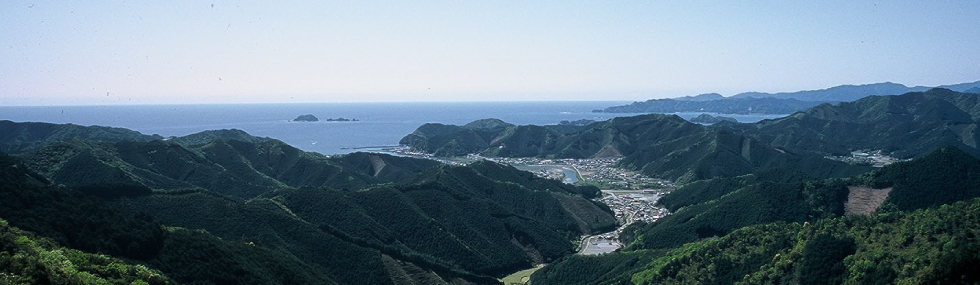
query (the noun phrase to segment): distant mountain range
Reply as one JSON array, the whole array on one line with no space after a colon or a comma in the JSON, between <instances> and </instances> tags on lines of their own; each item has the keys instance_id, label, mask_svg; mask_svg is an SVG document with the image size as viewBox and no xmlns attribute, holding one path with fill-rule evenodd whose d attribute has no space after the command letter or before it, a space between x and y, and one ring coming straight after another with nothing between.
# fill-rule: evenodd
<instances>
[{"instance_id":1,"label":"distant mountain range","mask_svg":"<svg viewBox=\"0 0 980 285\"><path fill-rule=\"evenodd\" d=\"M897 95L912 92L921 92L933 88L920 86L910 87L900 84L888 82L864 85L844 85L818 90L773 93L753 92L742 93L729 97L714 93L666 99L653 99L621 106L609 107L595 112L620 113L663 113L686 112L704 112L730 114L745 114L750 113L773 114L788 114L826 103L848 102L875 95ZM975 82L941 86L935 87L968 93L980 93L980 81Z\"/></svg>"}]
</instances>

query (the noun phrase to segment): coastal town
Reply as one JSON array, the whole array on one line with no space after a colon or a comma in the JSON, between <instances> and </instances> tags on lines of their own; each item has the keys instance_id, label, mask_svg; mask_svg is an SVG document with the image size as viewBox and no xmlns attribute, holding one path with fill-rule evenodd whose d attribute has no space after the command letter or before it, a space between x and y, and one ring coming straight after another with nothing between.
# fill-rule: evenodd
<instances>
[{"instance_id":1,"label":"coastal town","mask_svg":"<svg viewBox=\"0 0 980 285\"><path fill-rule=\"evenodd\" d=\"M623 246L617 239L624 228L635 222L643 222L650 223L670 214L666 209L657 205L657 199L676 188L672 181L649 177L635 171L627 170L616 166L620 158L582 159L555 159L528 157L513 158L503 157L486 157L476 154L459 157L437 157L427 154L413 151L406 147L387 149L387 152L401 155L432 159L445 163L459 165L471 163L475 161L484 160L507 165L531 172L540 177L562 181L568 184L597 186L603 194L595 200L609 206L614 213L620 225L616 230L596 235L585 236L580 240L579 253L588 255L606 253L614 251Z\"/></svg>"},{"instance_id":2,"label":"coastal town","mask_svg":"<svg viewBox=\"0 0 980 285\"><path fill-rule=\"evenodd\" d=\"M543 166L537 171L532 171L540 176L564 181L573 180L579 185L592 185L601 189L612 190L673 189L674 185L670 181L648 177L637 172L624 169L616 166L620 159L616 158L586 159L551 159L527 157L521 158L487 157L471 154L466 157L470 160L487 160L520 168L524 166ZM577 177L573 179L567 179L559 175L566 175L567 171L555 171L555 169L573 169Z\"/></svg>"},{"instance_id":3,"label":"coastal town","mask_svg":"<svg viewBox=\"0 0 980 285\"><path fill-rule=\"evenodd\" d=\"M609 206L613 211L620 225L616 230L602 234L583 237L580 243L579 252L586 255L608 253L623 246L618 240L620 232L634 222L653 222L669 214L666 209L657 205L657 200L675 188L673 183L666 180L648 177L636 172L616 167L619 160L614 158L594 159L554 159L532 158L491 158L474 155L466 157L471 160L487 160L516 167L520 169L530 170L538 176L581 185L592 185L601 188L602 195L596 200ZM570 179L569 175L578 176Z\"/></svg>"}]
</instances>

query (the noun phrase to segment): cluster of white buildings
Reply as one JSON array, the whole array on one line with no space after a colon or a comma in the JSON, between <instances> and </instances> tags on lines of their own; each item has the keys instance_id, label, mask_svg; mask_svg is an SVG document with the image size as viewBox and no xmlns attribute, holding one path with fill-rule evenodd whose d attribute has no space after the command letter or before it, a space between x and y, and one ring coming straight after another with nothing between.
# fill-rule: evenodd
<instances>
[{"instance_id":1,"label":"cluster of white buildings","mask_svg":"<svg viewBox=\"0 0 980 285\"><path fill-rule=\"evenodd\" d=\"M653 222L667 214L667 210L656 205L656 200L660 196L654 193L638 191L604 191L603 196L598 200L609 206L614 212L619 222L624 226L636 222Z\"/></svg>"},{"instance_id":2,"label":"cluster of white buildings","mask_svg":"<svg viewBox=\"0 0 980 285\"><path fill-rule=\"evenodd\" d=\"M874 151L853 151L850 156L828 156L824 158L845 162L849 164L858 165L869 165L875 167L882 167L896 162L907 161L912 159L899 159L885 154L880 150L876 150Z\"/></svg>"}]
</instances>

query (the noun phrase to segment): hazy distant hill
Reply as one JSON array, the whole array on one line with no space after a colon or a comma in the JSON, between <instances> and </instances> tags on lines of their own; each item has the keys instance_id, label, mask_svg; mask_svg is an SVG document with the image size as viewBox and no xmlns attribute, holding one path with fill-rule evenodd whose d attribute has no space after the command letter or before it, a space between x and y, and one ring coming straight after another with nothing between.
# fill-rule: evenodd
<instances>
[{"instance_id":1,"label":"hazy distant hill","mask_svg":"<svg viewBox=\"0 0 980 285\"><path fill-rule=\"evenodd\" d=\"M787 114L824 103L824 101L805 101L796 99L740 97L740 98L727 97L722 99L710 100L655 99L642 102L635 102L628 105L608 107L601 110L595 110L595 112L617 113L664 113L687 112L705 112L727 114L748 114L752 113L765 114Z\"/></svg>"},{"instance_id":2,"label":"hazy distant hill","mask_svg":"<svg viewBox=\"0 0 980 285\"><path fill-rule=\"evenodd\" d=\"M931 88L921 86L909 87L899 84L888 82L864 85L844 85L818 90L774 93L752 92L741 93L730 97L724 97L715 93L667 99L653 99L642 102L635 102L629 105L609 107L596 112L622 113L662 113L685 112L707 112L731 114L759 113L768 114L788 114L803 110L824 103L848 102L875 95L896 95L905 93L926 91ZM974 88L980 88L980 81L977 82L938 86L944 88L962 92Z\"/></svg>"},{"instance_id":3,"label":"hazy distant hill","mask_svg":"<svg viewBox=\"0 0 980 285\"><path fill-rule=\"evenodd\" d=\"M832 102L844 102L853 101L867 96L878 95L894 95L917 91L924 91L929 89L929 87L908 87L904 85L890 82L861 85L843 85L825 89L790 92L771 93L755 92L748 92L742 93L732 96L732 98L768 98L795 99L805 101Z\"/></svg>"},{"instance_id":4,"label":"hazy distant hill","mask_svg":"<svg viewBox=\"0 0 980 285\"><path fill-rule=\"evenodd\" d=\"M688 96L673 98L672 99L680 101L711 101L715 100L722 99L725 97L717 93L707 93L705 94L701 94L693 96Z\"/></svg>"}]
</instances>

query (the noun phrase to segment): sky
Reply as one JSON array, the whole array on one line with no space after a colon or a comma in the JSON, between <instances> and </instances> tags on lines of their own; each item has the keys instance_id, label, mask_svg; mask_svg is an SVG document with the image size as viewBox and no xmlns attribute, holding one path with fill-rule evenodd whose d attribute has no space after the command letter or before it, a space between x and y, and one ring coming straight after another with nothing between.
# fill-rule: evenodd
<instances>
[{"instance_id":1,"label":"sky","mask_svg":"<svg viewBox=\"0 0 980 285\"><path fill-rule=\"evenodd\" d=\"M909 85L932 86L980 81L980 28L975 16L980 14L980 1L469 1L43 1L0 0L0 106L27 105L69 105L467 101L548 101L613 100L634 101L716 92L727 96L746 91L777 92L821 89L839 85L893 82Z\"/></svg>"}]
</instances>

